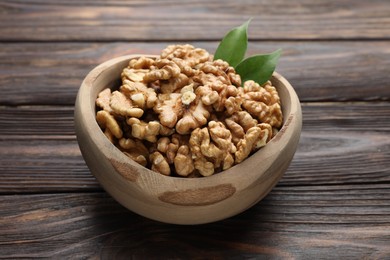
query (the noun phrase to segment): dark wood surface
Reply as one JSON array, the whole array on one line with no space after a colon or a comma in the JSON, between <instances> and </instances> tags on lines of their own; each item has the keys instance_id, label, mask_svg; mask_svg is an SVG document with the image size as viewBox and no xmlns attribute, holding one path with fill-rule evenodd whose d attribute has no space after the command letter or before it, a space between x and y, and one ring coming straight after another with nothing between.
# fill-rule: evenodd
<instances>
[{"instance_id":1,"label":"dark wood surface","mask_svg":"<svg viewBox=\"0 0 390 260\"><path fill-rule=\"evenodd\" d=\"M300 1L202 1L68 1L0 1L0 259L35 258L74 259L148 259L152 258L197 259L238 259L255 258L278 259L390 259L390 3L386 0ZM249 210L227 220L200 226L175 226L148 220L125 209L106 194L85 165L76 141L73 124L74 100L81 82L89 70L105 60L121 55L143 53L156 54L168 44L187 42L214 52L221 37L232 27L239 25L253 16L249 31L249 54L272 51L279 47L284 49L277 70L291 82L300 97L303 111L303 129L298 150L286 174L266 198Z\"/></svg>"}]
</instances>

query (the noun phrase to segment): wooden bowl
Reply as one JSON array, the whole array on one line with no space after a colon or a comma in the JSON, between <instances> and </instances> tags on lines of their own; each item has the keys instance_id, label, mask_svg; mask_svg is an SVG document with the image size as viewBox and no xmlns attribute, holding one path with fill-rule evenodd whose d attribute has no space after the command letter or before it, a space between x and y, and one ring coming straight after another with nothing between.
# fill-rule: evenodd
<instances>
[{"instance_id":1,"label":"wooden bowl","mask_svg":"<svg viewBox=\"0 0 390 260\"><path fill-rule=\"evenodd\" d=\"M264 147L241 163L227 170L208 177L198 178L184 178L165 176L143 167L130 159L125 155L108 140L99 127L95 118L96 113L95 100L99 92L107 87L119 87L121 70L127 66L130 59L136 58L141 55L129 55L110 60L99 65L86 76L79 90L75 106L75 125L78 143L83 156L91 172L107 192L121 204L132 211L148 218L167 223L184 224L199 224L217 221L233 216L251 207L261 200L276 184L289 166L297 147L300 136L302 120L300 103L294 90L287 80L277 73L273 75L271 81L278 91L281 99L284 121L283 126L277 135Z\"/></svg>"}]
</instances>

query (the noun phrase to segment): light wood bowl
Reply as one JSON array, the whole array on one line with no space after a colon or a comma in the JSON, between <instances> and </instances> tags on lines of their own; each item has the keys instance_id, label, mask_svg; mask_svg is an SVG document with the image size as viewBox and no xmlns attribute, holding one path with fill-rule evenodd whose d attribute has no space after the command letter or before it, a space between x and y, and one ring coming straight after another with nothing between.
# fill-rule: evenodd
<instances>
[{"instance_id":1,"label":"light wood bowl","mask_svg":"<svg viewBox=\"0 0 390 260\"><path fill-rule=\"evenodd\" d=\"M198 178L184 178L165 176L143 167L130 159L125 155L108 140L99 127L95 118L96 113L95 100L99 92L107 87L119 87L121 70L127 66L130 59L136 58L141 55L129 55L116 58L103 63L91 71L84 80L79 90L75 106L75 128L80 149L89 169L106 191L121 204L132 211L148 218L167 223L182 224L199 224L217 221L233 216L249 208L254 205L267 195L280 179L288 167L296 150L300 136L302 122L301 107L297 96L294 90L287 80L277 73L273 74L271 81L278 91L281 99L284 121L283 126L277 135L264 147L241 163L227 170L208 177Z\"/></svg>"}]
</instances>

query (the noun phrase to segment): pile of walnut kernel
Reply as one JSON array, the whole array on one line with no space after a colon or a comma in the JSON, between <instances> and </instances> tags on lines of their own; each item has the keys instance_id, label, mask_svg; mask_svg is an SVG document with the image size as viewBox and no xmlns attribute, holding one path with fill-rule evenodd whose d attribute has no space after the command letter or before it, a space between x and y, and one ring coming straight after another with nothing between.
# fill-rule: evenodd
<instances>
[{"instance_id":1,"label":"pile of walnut kernel","mask_svg":"<svg viewBox=\"0 0 390 260\"><path fill-rule=\"evenodd\" d=\"M129 157L138 163L155 171L165 175L193 177L208 176L226 169L245 160L249 155L263 146L275 135L282 124L282 114L279 95L269 81L262 86L252 81L241 82L241 78L227 62L216 60L206 50L187 45L170 45L155 59L144 57L130 60L129 64L121 74L122 84L118 90L105 89L99 93L96 103L98 107L96 118L108 139Z\"/></svg>"}]
</instances>

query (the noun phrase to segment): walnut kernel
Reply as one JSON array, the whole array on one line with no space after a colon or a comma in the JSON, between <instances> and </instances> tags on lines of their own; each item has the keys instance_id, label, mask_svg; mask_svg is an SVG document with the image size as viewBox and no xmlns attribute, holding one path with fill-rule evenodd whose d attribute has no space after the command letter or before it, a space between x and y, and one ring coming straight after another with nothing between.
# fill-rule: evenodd
<instances>
[{"instance_id":1,"label":"walnut kernel","mask_svg":"<svg viewBox=\"0 0 390 260\"><path fill-rule=\"evenodd\" d=\"M105 89L99 93L96 102L97 110L96 119L107 138L132 160L161 174L185 177L209 176L228 169L236 164L240 163L253 153L268 143L277 133L283 122L280 99L277 91L270 81L260 85L252 81L241 82L241 78L227 62L215 59L205 50L188 45L171 45L164 49L158 58L141 57L130 60L127 67L122 70L121 77L122 81L119 89Z\"/></svg>"}]
</instances>

